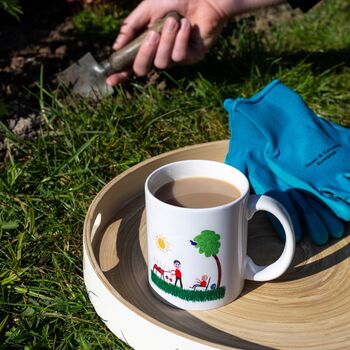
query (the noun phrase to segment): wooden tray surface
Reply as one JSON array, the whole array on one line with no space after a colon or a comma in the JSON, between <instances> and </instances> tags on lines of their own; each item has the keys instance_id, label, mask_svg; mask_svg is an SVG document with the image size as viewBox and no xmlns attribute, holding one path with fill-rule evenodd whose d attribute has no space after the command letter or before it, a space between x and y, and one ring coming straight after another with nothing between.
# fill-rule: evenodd
<instances>
[{"instance_id":1,"label":"wooden tray surface","mask_svg":"<svg viewBox=\"0 0 350 350\"><path fill-rule=\"evenodd\" d=\"M157 167L170 162L186 159L207 159L223 161L227 151L228 141L219 141L206 144L188 147L156 157L141 163L115 178L98 194L89 210L91 218L96 217L96 213L101 213L102 221L97 231L86 241L91 243L90 251L96 264L94 268L114 296L139 315L180 335L208 344L219 349L350 349L350 270L349 266L350 244L350 225L346 226L347 234L341 240L332 240L325 246L316 246L306 238L297 245L294 261L286 274L273 282L262 283L247 281L241 297L227 306L215 310L205 311L183 311L161 303L152 293L147 283L146 254L146 230L143 186L147 175ZM249 229L248 254L259 264L269 264L281 254L283 246L264 213L257 213L250 222ZM92 221L88 225L87 232L91 230Z\"/></svg>"}]
</instances>

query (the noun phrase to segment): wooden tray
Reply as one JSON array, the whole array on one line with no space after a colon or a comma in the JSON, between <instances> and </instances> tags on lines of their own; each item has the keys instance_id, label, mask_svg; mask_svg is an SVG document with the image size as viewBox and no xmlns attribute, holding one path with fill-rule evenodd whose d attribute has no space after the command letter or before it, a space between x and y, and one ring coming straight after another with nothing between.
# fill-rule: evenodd
<instances>
[{"instance_id":1,"label":"wooden tray","mask_svg":"<svg viewBox=\"0 0 350 350\"><path fill-rule=\"evenodd\" d=\"M99 315L113 333L138 350L274 349L350 349L350 272L349 263L350 247L349 224L346 236L339 240L331 240L327 245L320 247L313 245L306 239L298 244L294 261L287 273L280 279L267 283L247 282L241 297L229 305L216 310L191 312L180 310L164 304L153 295L147 283L145 244L146 237L145 230L143 187L147 175L157 167L170 162L186 159L207 159L223 161L227 151L228 141L220 141L180 149L148 160L137 165L113 179L96 197L89 208L84 225L84 277L90 299ZM258 264L267 264L278 257L282 250L282 246L264 213L258 213L250 222L248 252Z\"/></svg>"}]
</instances>

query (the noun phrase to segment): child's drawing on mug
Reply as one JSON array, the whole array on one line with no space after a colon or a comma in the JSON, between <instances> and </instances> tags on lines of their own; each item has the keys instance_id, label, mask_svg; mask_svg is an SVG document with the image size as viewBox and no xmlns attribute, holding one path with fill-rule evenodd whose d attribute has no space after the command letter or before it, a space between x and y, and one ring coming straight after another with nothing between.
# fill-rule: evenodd
<instances>
[{"instance_id":1,"label":"child's drawing on mug","mask_svg":"<svg viewBox=\"0 0 350 350\"><path fill-rule=\"evenodd\" d=\"M213 257L217 270L217 280L214 279L215 276L208 275L204 270L200 278L194 275L192 279L193 283L188 286L184 286L182 278L184 273L179 259L174 259L164 266L154 263L151 269L151 279L156 286L167 293L177 297L188 301L201 302L220 299L224 297L225 293L225 287L221 286L222 270L220 261L218 256L221 244L220 241L220 235L211 230L204 230L187 243L199 250L197 252L208 258ZM158 234L155 241L157 248L163 252L170 252L170 247L169 242L164 235ZM193 250L194 255L197 251Z\"/></svg>"},{"instance_id":2,"label":"child's drawing on mug","mask_svg":"<svg viewBox=\"0 0 350 350\"><path fill-rule=\"evenodd\" d=\"M159 250L163 252L168 252L170 249L170 245L167 239L164 235L160 234L157 234L155 240L156 238L156 245Z\"/></svg>"}]
</instances>

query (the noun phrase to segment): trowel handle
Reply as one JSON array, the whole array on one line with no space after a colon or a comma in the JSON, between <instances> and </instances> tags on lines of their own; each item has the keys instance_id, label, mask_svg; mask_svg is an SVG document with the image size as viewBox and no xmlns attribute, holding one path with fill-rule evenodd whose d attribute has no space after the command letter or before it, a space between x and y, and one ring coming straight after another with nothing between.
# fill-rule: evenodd
<instances>
[{"instance_id":1,"label":"trowel handle","mask_svg":"<svg viewBox=\"0 0 350 350\"><path fill-rule=\"evenodd\" d=\"M176 11L168 13L165 17L156 21L152 27L147 30L139 36L125 46L113 53L103 64L105 70L105 74L108 75L122 70L132 65L132 64L141 45L148 32L151 31L161 32L162 29L165 22L168 17L172 17L179 21L181 17Z\"/></svg>"}]
</instances>

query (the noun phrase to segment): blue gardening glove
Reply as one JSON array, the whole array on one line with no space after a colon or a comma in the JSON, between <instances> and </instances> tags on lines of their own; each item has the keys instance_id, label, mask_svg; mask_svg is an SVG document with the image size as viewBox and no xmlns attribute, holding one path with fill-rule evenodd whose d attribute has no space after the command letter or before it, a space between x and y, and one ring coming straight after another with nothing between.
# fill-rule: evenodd
<instances>
[{"instance_id":1,"label":"blue gardening glove","mask_svg":"<svg viewBox=\"0 0 350 350\"><path fill-rule=\"evenodd\" d=\"M262 152L262 156L270 172L284 181L288 188L297 188L316 197L334 212L337 217L350 222L350 130L346 128L318 117L305 103L298 94L278 81L273 81L251 99L238 99L235 103L235 109L238 113L243 115L252 122L264 137L264 144Z\"/></svg>"},{"instance_id":2,"label":"blue gardening glove","mask_svg":"<svg viewBox=\"0 0 350 350\"><path fill-rule=\"evenodd\" d=\"M314 198L296 189L289 189L281 179L274 178L262 167L258 169L258 173L252 170L249 175L253 188L260 193L263 193L272 197L282 203L290 214L294 226L297 243L302 238L302 231L305 231L313 242L320 245L324 244L328 241L329 237L338 238L342 237L345 229L343 223L327 208ZM269 217L282 240L284 240L284 231L279 221L269 214Z\"/></svg>"},{"instance_id":3,"label":"blue gardening glove","mask_svg":"<svg viewBox=\"0 0 350 350\"><path fill-rule=\"evenodd\" d=\"M281 179L268 168L264 156L264 150L266 146L266 140L260 130L236 108L240 99L236 101L229 99L225 101L225 108L229 112L231 137L229 149L225 162L239 169L246 174L249 179L254 190L258 194L266 194L273 197L284 205L290 214L294 226L297 242L301 239L303 229L309 235L313 242L319 244L323 244L328 240L329 236L336 237L341 237L344 232L344 227L341 221L337 219L333 213L323 205L305 193L301 193L297 190L289 188ZM283 230L279 222L271 216L271 220L283 240L284 235Z\"/></svg>"}]
</instances>

